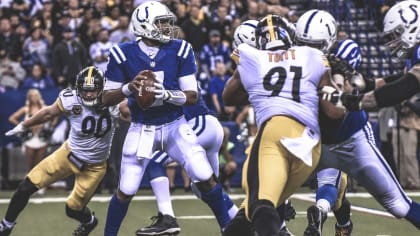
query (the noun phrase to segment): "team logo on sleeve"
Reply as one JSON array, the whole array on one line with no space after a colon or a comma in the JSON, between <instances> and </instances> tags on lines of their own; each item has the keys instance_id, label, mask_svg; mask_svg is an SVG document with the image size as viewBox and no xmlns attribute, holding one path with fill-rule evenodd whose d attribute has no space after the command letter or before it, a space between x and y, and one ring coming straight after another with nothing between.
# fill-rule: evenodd
<instances>
[{"instance_id":1,"label":"team logo on sleeve","mask_svg":"<svg viewBox=\"0 0 420 236\"><path fill-rule=\"evenodd\" d=\"M72 113L76 115L80 115L82 111L82 106L80 105L73 105L72 109Z\"/></svg>"}]
</instances>

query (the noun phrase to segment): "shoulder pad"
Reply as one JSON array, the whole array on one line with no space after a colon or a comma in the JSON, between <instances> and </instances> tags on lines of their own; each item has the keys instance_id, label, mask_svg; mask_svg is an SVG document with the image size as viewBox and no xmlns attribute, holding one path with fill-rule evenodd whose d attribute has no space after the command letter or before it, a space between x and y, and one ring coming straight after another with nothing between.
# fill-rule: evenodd
<instances>
[{"instance_id":1,"label":"shoulder pad","mask_svg":"<svg viewBox=\"0 0 420 236\"><path fill-rule=\"evenodd\" d=\"M65 89L60 92L59 97L60 100L64 110L66 111L70 111L73 109L73 105L81 105L77 97L76 91L68 88L69 89Z\"/></svg>"}]
</instances>

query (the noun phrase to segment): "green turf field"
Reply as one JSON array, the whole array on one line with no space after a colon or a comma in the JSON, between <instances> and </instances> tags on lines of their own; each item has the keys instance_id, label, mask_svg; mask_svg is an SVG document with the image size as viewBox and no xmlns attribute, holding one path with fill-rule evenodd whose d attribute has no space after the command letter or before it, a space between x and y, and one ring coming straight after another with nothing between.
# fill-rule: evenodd
<instances>
[{"instance_id":1,"label":"green turf field","mask_svg":"<svg viewBox=\"0 0 420 236\"><path fill-rule=\"evenodd\" d=\"M62 190L49 190L44 196L35 196L31 199L42 201L37 203L30 203L20 216L12 235L21 236L49 236L70 235L78 223L67 218L64 211L64 201L67 194ZM185 195L182 190L177 190L174 195L173 206L182 230L180 236L207 236L220 235L216 220L206 205L189 194ZM354 225L353 236L383 236L387 235L400 236L414 236L420 234L413 226L404 220L399 220L385 216L380 216L352 210L352 218ZM146 198L135 199L131 204L120 231L120 236L133 235L136 229L151 223L150 216L156 215L157 209L150 190L141 190L137 196L150 196ZM306 208L310 205L309 201L292 198L292 202L296 209L297 213L296 219L288 223L289 230L296 235L302 235L306 225ZM103 230L109 194L96 195L89 207L95 212L99 219L99 225L91 235L98 236L103 234ZM379 210L381 214L384 210L373 198L364 196L360 197L349 196L350 202L359 207ZM12 192L0 192L0 217L4 216L7 205L5 201L11 196ZM334 218L331 214L324 226L324 236L334 235ZM242 198L240 190L236 190L233 196L238 205ZM412 192L413 198L420 202L420 193ZM311 198L314 194L306 195L296 197L300 198ZM302 188L302 192L308 191Z\"/></svg>"}]
</instances>

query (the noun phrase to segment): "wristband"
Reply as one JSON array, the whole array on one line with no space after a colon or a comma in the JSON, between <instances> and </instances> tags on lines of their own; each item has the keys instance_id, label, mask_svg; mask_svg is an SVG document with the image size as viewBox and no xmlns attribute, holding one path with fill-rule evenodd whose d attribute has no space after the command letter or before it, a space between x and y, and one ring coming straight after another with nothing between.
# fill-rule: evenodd
<instances>
[{"instance_id":1,"label":"wristband","mask_svg":"<svg viewBox=\"0 0 420 236\"><path fill-rule=\"evenodd\" d=\"M132 94L132 90L131 92L128 87L129 83L125 83L127 84L123 85L121 90L123 94L127 97L131 95Z\"/></svg>"}]
</instances>

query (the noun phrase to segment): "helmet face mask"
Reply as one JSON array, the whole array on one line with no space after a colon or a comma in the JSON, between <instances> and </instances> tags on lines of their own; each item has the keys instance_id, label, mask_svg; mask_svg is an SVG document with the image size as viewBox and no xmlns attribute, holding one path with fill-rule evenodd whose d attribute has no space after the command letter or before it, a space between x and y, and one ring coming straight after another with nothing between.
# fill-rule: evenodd
<instances>
[{"instance_id":1,"label":"helmet face mask","mask_svg":"<svg viewBox=\"0 0 420 236\"><path fill-rule=\"evenodd\" d=\"M401 37L404 31L403 26L400 25L391 31L384 33L382 38L384 42L384 45L390 50L390 54L398 57L399 58L403 58L406 56L407 50L406 51L403 47L404 43L401 38Z\"/></svg>"},{"instance_id":2,"label":"helmet face mask","mask_svg":"<svg viewBox=\"0 0 420 236\"><path fill-rule=\"evenodd\" d=\"M257 26L256 33L256 48L263 50L270 50L287 49L291 47L292 43L290 36L288 32L287 23L283 21L283 19L279 16L273 15L269 15L260 20Z\"/></svg>"},{"instance_id":3,"label":"helmet face mask","mask_svg":"<svg viewBox=\"0 0 420 236\"><path fill-rule=\"evenodd\" d=\"M101 70L95 67L91 66L84 69L77 75L76 82L76 86L77 96L80 98L83 105L90 107L98 105L101 103L101 98L105 82L104 76Z\"/></svg>"},{"instance_id":4,"label":"helmet face mask","mask_svg":"<svg viewBox=\"0 0 420 236\"><path fill-rule=\"evenodd\" d=\"M159 2L155 1L148 1L138 6L133 12L131 19L131 24L133 32L137 37L147 38L153 40L157 41L161 43L166 43L174 38L174 28L175 16L166 6Z\"/></svg>"},{"instance_id":5,"label":"helmet face mask","mask_svg":"<svg viewBox=\"0 0 420 236\"><path fill-rule=\"evenodd\" d=\"M336 22L334 18L331 14L327 12L322 10L318 10L314 9L306 12L300 17L296 24L296 28L294 40L297 45L305 45L316 48L320 50L325 54L329 52L336 41L337 37L337 26Z\"/></svg>"},{"instance_id":6,"label":"helmet face mask","mask_svg":"<svg viewBox=\"0 0 420 236\"><path fill-rule=\"evenodd\" d=\"M410 49L417 45L420 41L420 2L416 1L409 0L407 1L403 1L394 5L386 14L383 21L384 26L383 37L384 43L386 47L390 49L390 54L398 59L404 59L408 56Z\"/></svg>"}]
</instances>

